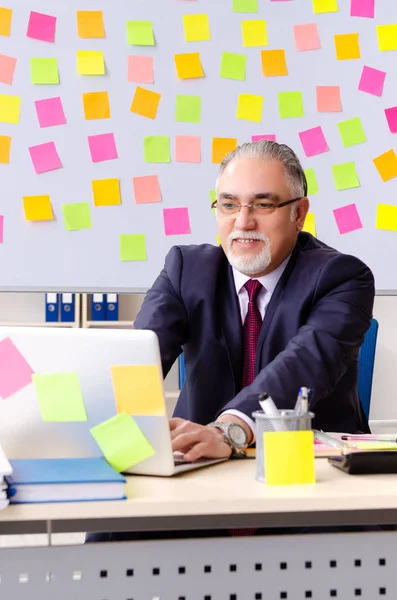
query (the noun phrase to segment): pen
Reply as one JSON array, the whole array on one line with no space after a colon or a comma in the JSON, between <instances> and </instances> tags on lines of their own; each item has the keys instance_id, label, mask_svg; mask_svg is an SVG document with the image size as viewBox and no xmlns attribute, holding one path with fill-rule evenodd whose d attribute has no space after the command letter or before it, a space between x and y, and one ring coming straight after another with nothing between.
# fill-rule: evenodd
<instances>
[{"instance_id":1,"label":"pen","mask_svg":"<svg viewBox=\"0 0 397 600\"><path fill-rule=\"evenodd\" d=\"M287 427L285 423L280 419L281 415L274 402L272 398L267 393L259 394L259 403L262 409L266 416L271 417L277 417L273 420L271 420L271 424L275 431L287 431Z\"/></svg>"},{"instance_id":2,"label":"pen","mask_svg":"<svg viewBox=\"0 0 397 600\"><path fill-rule=\"evenodd\" d=\"M379 437L375 436L371 437L367 435L363 435L357 434L358 435L353 435L349 436L347 435L341 436L341 439L347 441L360 441L379 442L396 443L397 445L397 438L391 438Z\"/></svg>"}]
</instances>

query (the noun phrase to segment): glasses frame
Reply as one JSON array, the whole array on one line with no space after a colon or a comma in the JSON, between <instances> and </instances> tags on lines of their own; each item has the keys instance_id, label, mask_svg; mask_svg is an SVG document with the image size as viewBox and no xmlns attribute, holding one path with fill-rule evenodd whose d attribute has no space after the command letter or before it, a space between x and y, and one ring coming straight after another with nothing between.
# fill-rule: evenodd
<instances>
[{"instance_id":1,"label":"glasses frame","mask_svg":"<svg viewBox=\"0 0 397 600\"><path fill-rule=\"evenodd\" d=\"M270 203L264 203L260 202L249 204L242 204L232 203L239 207L238 213L230 213L230 217L234 214L240 214L242 208L247 207L252 214L255 210L255 204L266 204L266 207L273 208L273 209L280 208L287 206L304 198L305 196L300 197L285 201L278 204ZM217 209L218 200L212 201L211 208L213 209ZM227 214L226 212L222 214Z\"/></svg>"}]
</instances>

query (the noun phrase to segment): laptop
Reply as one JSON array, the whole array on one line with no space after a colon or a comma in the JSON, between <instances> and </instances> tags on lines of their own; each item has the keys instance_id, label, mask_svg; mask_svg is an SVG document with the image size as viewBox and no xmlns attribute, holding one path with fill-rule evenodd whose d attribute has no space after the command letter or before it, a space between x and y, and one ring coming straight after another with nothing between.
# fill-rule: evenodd
<instances>
[{"instance_id":1,"label":"laptop","mask_svg":"<svg viewBox=\"0 0 397 600\"><path fill-rule=\"evenodd\" d=\"M53 422L43 421L33 383L28 383L6 398L0 398L0 444L8 458L65 458L101 456L101 451L91 434L90 429L117 414L110 367L114 365L156 365L162 374L159 346L156 334L151 331L108 329L91 329L44 327L19 327L1 326L0 331L0 357L2 342L9 339L36 374L62 373L77 373L85 405L88 420L77 422ZM136 416L132 415L155 451L154 455L126 471L130 474L169 476L218 463L224 460L208 459L187 463L181 454L173 454L163 387L164 416ZM19 377L18 367L13 376Z\"/></svg>"}]
</instances>

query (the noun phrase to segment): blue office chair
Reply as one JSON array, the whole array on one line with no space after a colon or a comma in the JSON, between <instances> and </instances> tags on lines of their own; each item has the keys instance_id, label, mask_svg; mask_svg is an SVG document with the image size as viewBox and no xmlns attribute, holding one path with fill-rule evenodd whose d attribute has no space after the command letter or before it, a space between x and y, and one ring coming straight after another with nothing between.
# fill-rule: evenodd
<instances>
[{"instance_id":1,"label":"blue office chair","mask_svg":"<svg viewBox=\"0 0 397 600\"><path fill-rule=\"evenodd\" d=\"M370 327L365 336L364 341L360 349L358 367L358 393L365 414L368 420L370 411L371 396L373 377L378 329L379 325L377 319L372 319Z\"/></svg>"},{"instance_id":2,"label":"blue office chair","mask_svg":"<svg viewBox=\"0 0 397 600\"><path fill-rule=\"evenodd\" d=\"M178 358L179 374L179 389L181 390L184 384L185 378L184 356L182 352L181 353Z\"/></svg>"}]
</instances>

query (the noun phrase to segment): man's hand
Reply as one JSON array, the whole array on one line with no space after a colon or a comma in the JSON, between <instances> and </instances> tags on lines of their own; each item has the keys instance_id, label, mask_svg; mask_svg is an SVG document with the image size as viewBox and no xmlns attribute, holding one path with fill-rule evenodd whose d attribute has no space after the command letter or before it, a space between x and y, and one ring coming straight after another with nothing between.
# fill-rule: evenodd
<instances>
[{"instance_id":1,"label":"man's hand","mask_svg":"<svg viewBox=\"0 0 397 600\"><path fill-rule=\"evenodd\" d=\"M170 420L170 427L173 451L178 451L183 453L186 461L192 462L200 458L228 458L231 454L231 449L224 439L223 433L216 428L201 425L179 418L174 418Z\"/></svg>"}]
</instances>

